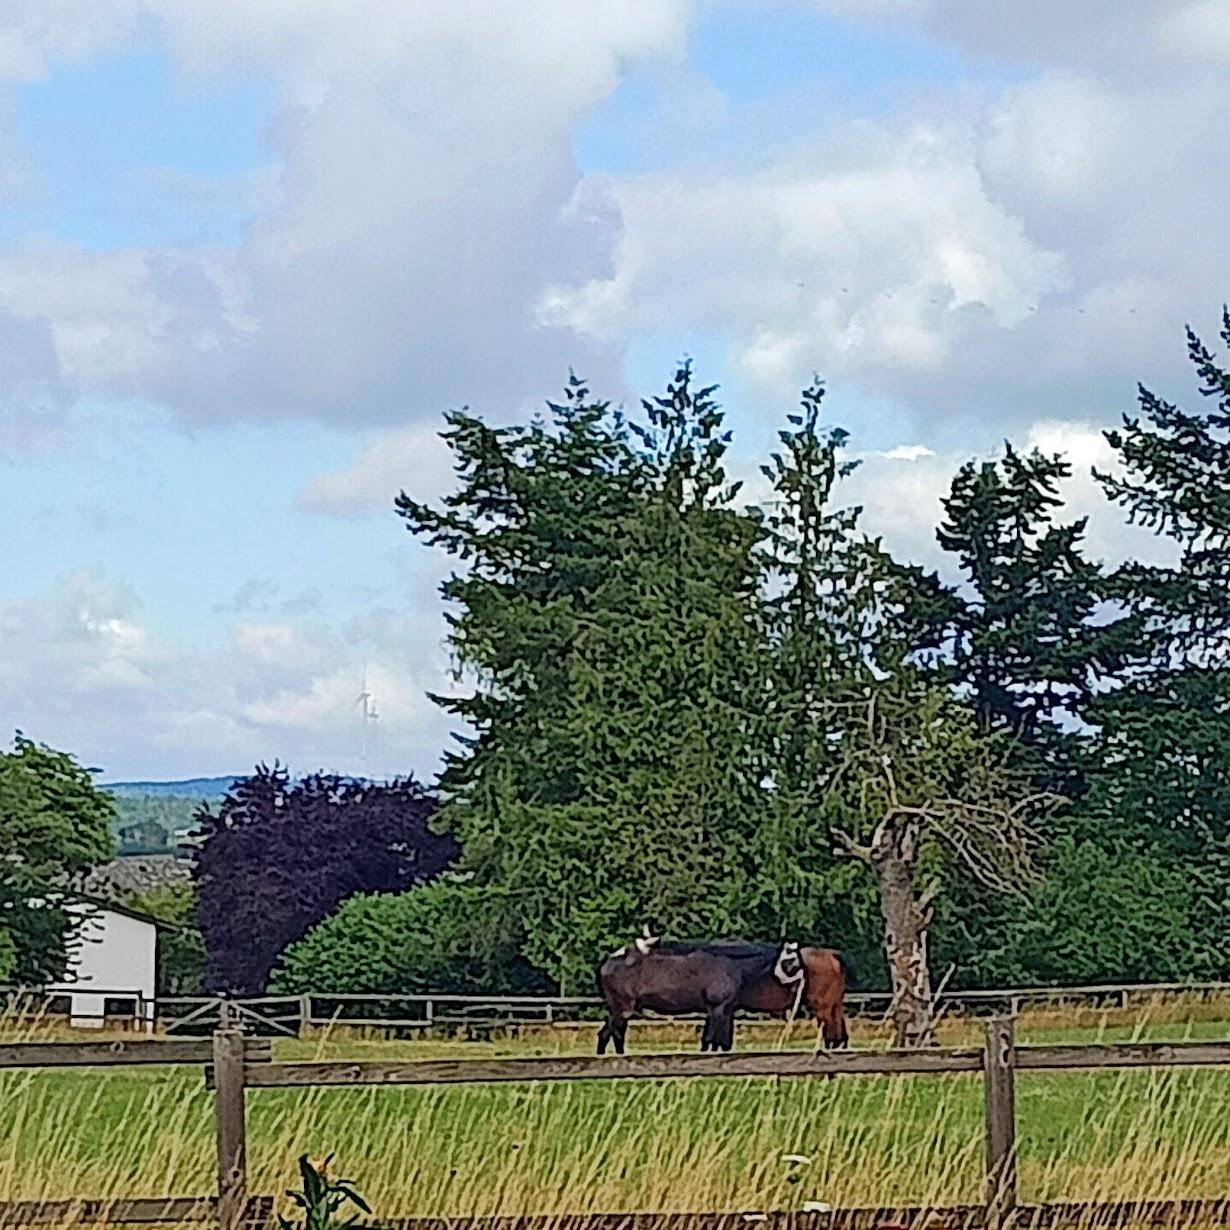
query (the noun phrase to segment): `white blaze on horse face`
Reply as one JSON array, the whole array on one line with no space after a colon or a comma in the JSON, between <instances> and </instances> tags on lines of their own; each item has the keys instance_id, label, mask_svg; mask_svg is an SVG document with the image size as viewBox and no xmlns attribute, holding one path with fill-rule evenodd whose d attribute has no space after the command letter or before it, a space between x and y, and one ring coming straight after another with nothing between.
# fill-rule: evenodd
<instances>
[{"instance_id":1,"label":"white blaze on horse face","mask_svg":"<svg viewBox=\"0 0 1230 1230\"><path fill-rule=\"evenodd\" d=\"M802 980L804 976L804 971L799 953L799 944L794 942L783 944L774 968L774 975L777 980L784 985L791 985Z\"/></svg>"},{"instance_id":2,"label":"white blaze on horse face","mask_svg":"<svg viewBox=\"0 0 1230 1230\"><path fill-rule=\"evenodd\" d=\"M636 940L635 943L637 949L643 956L647 956L652 949L659 941L660 937L652 935L649 925L645 923L643 937Z\"/></svg>"}]
</instances>

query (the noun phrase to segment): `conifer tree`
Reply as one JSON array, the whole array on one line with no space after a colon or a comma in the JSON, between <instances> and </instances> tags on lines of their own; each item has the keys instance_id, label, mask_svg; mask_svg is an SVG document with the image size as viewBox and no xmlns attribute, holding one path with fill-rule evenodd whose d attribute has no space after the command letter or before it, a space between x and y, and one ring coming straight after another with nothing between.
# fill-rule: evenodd
<instances>
[{"instance_id":1,"label":"conifer tree","mask_svg":"<svg viewBox=\"0 0 1230 1230\"><path fill-rule=\"evenodd\" d=\"M440 512L404 496L397 503L409 529L444 547L464 568L447 581L452 651L472 691L445 704L473 729L443 775L443 823L458 834L474 876L515 896L527 931L526 956L567 985L589 978L595 958L648 922L676 933L722 933L735 921L748 841L761 809L757 724L763 701L763 651L755 549L762 532L757 517L739 511L722 462L729 439L711 388L697 388L686 364L661 396L641 404L646 420L632 427L575 379L547 422L496 431L469 416L451 416L448 434L462 482Z\"/></svg>"}]
</instances>

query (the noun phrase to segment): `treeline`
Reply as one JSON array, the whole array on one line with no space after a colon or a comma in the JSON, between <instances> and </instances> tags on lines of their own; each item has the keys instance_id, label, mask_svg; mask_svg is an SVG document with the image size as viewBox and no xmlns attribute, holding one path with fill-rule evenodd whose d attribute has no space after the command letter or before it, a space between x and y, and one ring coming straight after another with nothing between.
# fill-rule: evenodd
<instances>
[{"instance_id":1,"label":"treeline","mask_svg":"<svg viewBox=\"0 0 1230 1230\"><path fill-rule=\"evenodd\" d=\"M239 782L216 809L204 808L196 878L211 987L232 990L394 991L556 988L588 994L596 960L649 924L661 934L795 937L843 948L866 986L893 986L902 1041L925 1037L934 986L1230 977L1230 660L1230 374L1190 331L1187 339L1202 401L1189 412L1141 388L1139 410L1107 435L1119 464L1096 479L1125 518L1172 541L1173 563L1106 568L1085 549L1085 522L1064 510L1065 458L1007 448L996 461L971 461L953 477L936 533L955 583L894 558L844 497L847 434L823 421L824 387L807 388L762 468L772 492L753 507L726 469L731 438L715 395L682 366L664 392L627 417L575 379L541 419L495 427L465 410L445 417L457 486L436 506L402 493L395 505L410 532L457 564L443 591L458 690L436 700L468 730L449 753L434 796L409 779L385 788L321 777L294 784L276 767Z\"/></svg>"},{"instance_id":2,"label":"treeline","mask_svg":"<svg viewBox=\"0 0 1230 1230\"><path fill-rule=\"evenodd\" d=\"M895 560L843 499L846 433L822 424L822 386L807 389L763 467L772 497L750 508L725 468L730 439L712 388L698 388L689 366L629 419L574 379L544 419L498 428L465 411L446 416L458 485L437 507L402 493L396 507L410 531L458 563L443 592L462 694L437 700L471 730L447 758L436 825L460 842L459 873L400 897L353 900L285 957L279 985L384 990L419 988L422 965L444 980L451 960L504 981L517 961L569 990L588 991L595 958L649 924L668 934L804 936L851 952L868 986L892 983L906 1003L926 1004L931 969L954 985L1230 976L1230 725L1226 627L1230 614L1230 378L1198 338L1188 335L1203 404L1187 412L1141 388L1139 411L1107 435L1120 464L1097 480L1126 518L1172 540L1174 564L1106 569L1084 548L1085 520L1065 514L1060 489L1071 468L1062 457L1012 450L955 474L936 535L958 583ZM379 971L358 958L380 950Z\"/></svg>"},{"instance_id":3,"label":"treeline","mask_svg":"<svg viewBox=\"0 0 1230 1230\"><path fill-rule=\"evenodd\" d=\"M199 798L176 795L116 795L108 789L114 799L118 853L122 856L137 854L169 854L175 851L179 839L194 828L196 814L202 803Z\"/></svg>"}]
</instances>

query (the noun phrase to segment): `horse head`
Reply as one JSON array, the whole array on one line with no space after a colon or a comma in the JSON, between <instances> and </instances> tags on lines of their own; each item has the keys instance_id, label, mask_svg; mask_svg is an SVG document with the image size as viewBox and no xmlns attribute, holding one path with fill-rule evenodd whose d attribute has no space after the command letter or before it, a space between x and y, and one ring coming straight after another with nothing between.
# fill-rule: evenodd
<instances>
[{"instance_id":1,"label":"horse head","mask_svg":"<svg viewBox=\"0 0 1230 1230\"><path fill-rule=\"evenodd\" d=\"M792 985L804 979L804 969L800 953L800 945L796 942L784 942L778 954L773 973L776 980L784 985Z\"/></svg>"},{"instance_id":2,"label":"horse head","mask_svg":"<svg viewBox=\"0 0 1230 1230\"><path fill-rule=\"evenodd\" d=\"M644 929L643 936L636 939L635 946L638 952L643 956L647 956L660 941L660 937L653 935L648 924L645 924Z\"/></svg>"}]
</instances>

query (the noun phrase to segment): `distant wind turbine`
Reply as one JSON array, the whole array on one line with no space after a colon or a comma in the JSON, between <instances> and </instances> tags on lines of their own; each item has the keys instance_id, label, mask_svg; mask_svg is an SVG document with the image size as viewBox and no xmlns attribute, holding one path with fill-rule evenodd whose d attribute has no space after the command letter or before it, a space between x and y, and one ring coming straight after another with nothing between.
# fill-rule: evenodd
<instances>
[{"instance_id":1,"label":"distant wind turbine","mask_svg":"<svg viewBox=\"0 0 1230 1230\"><path fill-rule=\"evenodd\" d=\"M369 735L374 735L376 722L379 716L376 709L374 695L368 688L366 663L364 663L361 691L354 701L354 705L361 706L362 731L360 759L361 775L365 780L368 776L368 761Z\"/></svg>"}]
</instances>

